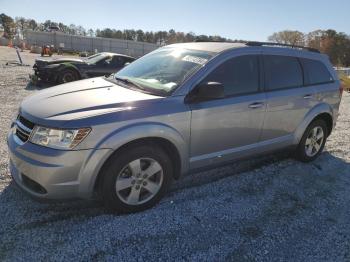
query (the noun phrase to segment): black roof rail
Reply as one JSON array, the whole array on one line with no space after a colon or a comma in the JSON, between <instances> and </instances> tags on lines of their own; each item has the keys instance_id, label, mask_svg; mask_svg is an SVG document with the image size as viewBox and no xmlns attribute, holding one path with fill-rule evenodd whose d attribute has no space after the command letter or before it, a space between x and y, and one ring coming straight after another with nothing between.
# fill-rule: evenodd
<instances>
[{"instance_id":1,"label":"black roof rail","mask_svg":"<svg viewBox=\"0 0 350 262\"><path fill-rule=\"evenodd\" d=\"M248 46L270 46L283 47L287 47L292 48L301 49L317 53L321 53L320 52L318 49L309 47L302 46L296 45L286 44L270 42L263 42L253 41L249 41L244 43Z\"/></svg>"}]
</instances>

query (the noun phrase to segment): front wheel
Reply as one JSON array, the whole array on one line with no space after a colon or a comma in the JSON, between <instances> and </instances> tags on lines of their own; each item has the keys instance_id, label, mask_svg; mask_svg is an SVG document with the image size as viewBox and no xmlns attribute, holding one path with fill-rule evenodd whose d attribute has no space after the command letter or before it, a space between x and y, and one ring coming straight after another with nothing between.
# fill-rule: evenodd
<instances>
[{"instance_id":1,"label":"front wheel","mask_svg":"<svg viewBox=\"0 0 350 262\"><path fill-rule=\"evenodd\" d=\"M142 146L136 146L114 155L108 162L102 174L102 181L100 191L105 205L109 210L116 211L120 213L138 212L153 206L162 198L167 191L171 183L173 175L173 168L169 157L165 151L157 145L150 144Z\"/></svg>"},{"instance_id":2,"label":"front wheel","mask_svg":"<svg viewBox=\"0 0 350 262\"><path fill-rule=\"evenodd\" d=\"M327 125L326 125L325 121L321 120L315 120L309 125L304 134L300 142L296 151L296 156L300 161L304 162L308 162L312 161L318 157L321 153L325 145L328 133Z\"/></svg>"},{"instance_id":3,"label":"front wheel","mask_svg":"<svg viewBox=\"0 0 350 262\"><path fill-rule=\"evenodd\" d=\"M60 74L58 78L58 82L61 83L66 83L78 80L79 78L76 72L72 70L68 69L64 69Z\"/></svg>"}]
</instances>

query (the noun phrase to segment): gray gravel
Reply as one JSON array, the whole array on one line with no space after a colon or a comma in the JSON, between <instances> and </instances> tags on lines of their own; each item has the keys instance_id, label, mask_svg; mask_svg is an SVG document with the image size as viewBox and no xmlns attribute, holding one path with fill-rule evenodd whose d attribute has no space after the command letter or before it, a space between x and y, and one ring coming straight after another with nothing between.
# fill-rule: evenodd
<instances>
[{"instance_id":1,"label":"gray gravel","mask_svg":"<svg viewBox=\"0 0 350 262\"><path fill-rule=\"evenodd\" d=\"M308 164L299 163L286 155L268 156L255 160L242 162L205 172L191 175L176 183L168 196L156 207L141 213L119 216L108 214L94 201L78 201L66 203L39 203L32 200L16 188L9 176L6 137L11 119L15 114L20 101L26 96L36 91L36 87L28 85L28 75L31 71L31 67L5 66L6 61L16 59L15 50L0 46L0 104L1 108L0 141L0 260L11 261L33 260L78 261L94 260L133 261L177 260L224 261L350 261L350 111L350 94L344 94L337 128L329 138L325 151L314 163ZM22 53L25 63L32 64L37 55Z\"/></svg>"}]
</instances>

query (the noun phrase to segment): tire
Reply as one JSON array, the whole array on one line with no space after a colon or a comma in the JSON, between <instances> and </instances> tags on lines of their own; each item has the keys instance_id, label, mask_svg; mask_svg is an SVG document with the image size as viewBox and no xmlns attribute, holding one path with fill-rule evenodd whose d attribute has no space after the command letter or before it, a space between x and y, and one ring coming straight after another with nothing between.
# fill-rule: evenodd
<instances>
[{"instance_id":1,"label":"tire","mask_svg":"<svg viewBox=\"0 0 350 262\"><path fill-rule=\"evenodd\" d=\"M79 78L77 72L73 70L69 69L65 69L59 74L58 81L58 82L62 84L62 83L66 83L78 80Z\"/></svg>"},{"instance_id":2,"label":"tire","mask_svg":"<svg viewBox=\"0 0 350 262\"><path fill-rule=\"evenodd\" d=\"M158 203L168 190L171 184L173 177L173 167L170 159L166 152L160 147L154 144L146 144L131 147L117 153L112 156L108 161L102 171L102 181L100 184L99 192L106 208L110 211L121 213L129 213L138 212L149 208ZM141 172L138 170L139 162ZM148 178L143 177L148 175Z\"/></svg>"},{"instance_id":3,"label":"tire","mask_svg":"<svg viewBox=\"0 0 350 262\"><path fill-rule=\"evenodd\" d=\"M305 131L301 140L297 148L295 153L297 159L303 162L310 162L314 160L321 154L326 142L328 135L328 129L325 121L320 119L321 120L315 120L309 125ZM321 136L323 137L321 142Z\"/></svg>"}]
</instances>

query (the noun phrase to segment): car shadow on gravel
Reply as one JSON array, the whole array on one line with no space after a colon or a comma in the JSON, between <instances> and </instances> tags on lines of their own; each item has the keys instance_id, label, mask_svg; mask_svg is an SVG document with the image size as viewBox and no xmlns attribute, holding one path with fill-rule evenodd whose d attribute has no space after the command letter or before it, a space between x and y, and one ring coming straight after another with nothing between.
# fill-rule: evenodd
<instances>
[{"instance_id":1,"label":"car shadow on gravel","mask_svg":"<svg viewBox=\"0 0 350 262\"><path fill-rule=\"evenodd\" d=\"M229 261L241 261L241 257L249 255L247 261L255 261L256 257L251 251L255 249L254 243L258 243L263 241L268 238L272 228L277 239L283 239L283 245L277 241L271 244L275 245L274 254L279 256L292 258L296 255L292 248L298 245L303 240L316 239L327 234L331 235L332 229L343 228L344 224L348 222L348 215L347 208L349 197L344 197L344 193L349 185L350 163L325 151L318 159L311 163L297 163L276 172L274 181L269 186L266 194L261 196L266 204L259 206L259 215L247 217L240 231L241 244L225 257ZM257 191L253 190L246 198L256 196ZM250 188L254 187L253 181ZM291 249L286 249L287 245ZM275 248L279 246L282 248Z\"/></svg>"},{"instance_id":2,"label":"car shadow on gravel","mask_svg":"<svg viewBox=\"0 0 350 262\"><path fill-rule=\"evenodd\" d=\"M341 170L350 170L350 164L337 157L325 152L315 162L307 164L297 162L288 158L288 154L283 154L260 158L252 160L248 160L203 172L189 175L182 180L175 183L170 193L163 201L168 202L181 191L191 190L195 187L205 186L210 183L220 182L223 179L230 180L233 176L241 185L246 173L252 181L248 181L245 186L240 185L236 190L240 196L240 200L235 199L234 195L226 201L240 201L244 198L249 198L258 196L268 188L275 191L273 201L267 211L266 218L262 218L261 221L265 221L269 219L268 217L279 217L279 219L296 214L301 210L307 210L309 204L300 199L298 195L293 191L287 192L282 188L274 188L273 181L275 175L281 180L296 180L292 183L302 183L302 187L306 186L315 190L319 190L312 187L318 183L333 183L338 177L328 172L332 171L337 172ZM5 219L10 222L1 221L4 217L0 219L0 223L11 223L11 221L18 221L18 217L23 218L21 223L13 225L15 230L28 230L45 226L49 224L65 221L83 221L94 217L108 214L99 201L89 201L79 200L69 201L39 202L32 199L20 190L16 184L12 181L0 194L0 211L6 214ZM256 223L250 222L250 226L242 230L243 237L254 238L261 233L260 222ZM291 174L289 170L293 170L296 165L301 166L301 169L306 169L305 178ZM249 172L273 165L275 173L271 174ZM269 182L263 184L255 185L255 179L264 179L264 175L269 176ZM316 195L320 197L326 197L329 189L322 188ZM279 170L281 161L285 163L284 159L291 163L285 165ZM194 199L189 198L182 201L193 201ZM162 203L157 207L161 210L165 207L160 207ZM285 182L281 181L278 186L279 187ZM314 170L313 174L310 174L310 170ZM314 184L315 179L320 180ZM216 193L220 196L220 191ZM298 181L303 178L302 182Z\"/></svg>"},{"instance_id":3,"label":"car shadow on gravel","mask_svg":"<svg viewBox=\"0 0 350 262\"><path fill-rule=\"evenodd\" d=\"M15 226L16 229L30 229L40 227L48 223L53 223L66 220L77 220L81 221L86 219L106 213L105 209L102 207L100 201L92 200L87 201L83 200L56 201L50 200L37 200L25 193L18 187L14 181L11 181L10 183L3 191L0 195L0 211L4 205L11 210L7 210L15 216L19 216L25 218L29 218L35 213L38 219L38 220L24 223Z\"/></svg>"},{"instance_id":4,"label":"car shadow on gravel","mask_svg":"<svg viewBox=\"0 0 350 262\"><path fill-rule=\"evenodd\" d=\"M198 172L192 173L175 182L174 186L172 188L175 192L182 189L187 188L200 186L214 182L230 176L233 176L272 164L277 163L283 160L292 158L292 151L282 151L274 154L264 155L253 158L246 159L235 161L232 163L224 165L220 167L210 169L202 172Z\"/></svg>"}]
</instances>

